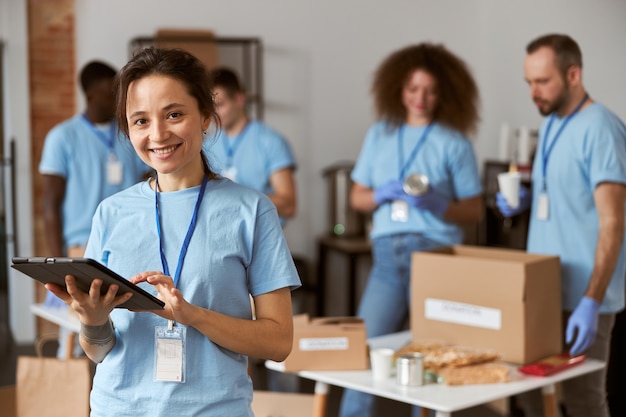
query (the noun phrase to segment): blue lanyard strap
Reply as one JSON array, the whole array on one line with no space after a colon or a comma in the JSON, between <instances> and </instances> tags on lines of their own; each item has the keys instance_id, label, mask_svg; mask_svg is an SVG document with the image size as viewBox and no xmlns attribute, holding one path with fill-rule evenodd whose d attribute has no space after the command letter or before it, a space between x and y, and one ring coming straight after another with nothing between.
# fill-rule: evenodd
<instances>
[{"instance_id":1,"label":"blue lanyard strap","mask_svg":"<svg viewBox=\"0 0 626 417\"><path fill-rule=\"evenodd\" d=\"M546 190L546 184L547 166L550 155L560 135L568 123L572 118L581 108L588 99L588 95L587 92L583 98L572 112L565 119L557 131L549 146L547 144L551 127L555 117L554 113L550 116L543 139L542 154L542 165L543 185L543 189Z\"/></svg>"},{"instance_id":2,"label":"blue lanyard strap","mask_svg":"<svg viewBox=\"0 0 626 417\"><path fill-rule=\"evenodd\" d=\"M113 122L110 126L108 135L103 132L103 131L99 129L87 118L85 114L81 114L84 120L90 128L91 130L98 138L106 146L110 153L114 154L115 127Z\"/></svg>"},{"instance_id":3,"label":"blue lanyard strap","mask_svg":"<svg viewBox=\"0 0 626 417\"><path fill-rule=\"evenodd\" d=\"M177 289L184 260L196 223L199 208L203 198L208 180L208 177L205 175L202 182L189 226L181 249L175 274L173 278L174 280L174 285ZM158 190L158 175L156 176L155 191L155 202L156 224L159 240L160 254L162 266L164 274L169 276L170 274L167 260L164 253L162 231L160 217Z\"/></svg>"},{"instance_id":4,"label":"blue lanyard strap","mask_svg":"<svg viewBox=\"0 0 626 417\"><path fill-rule=\"evenodd\" d=\"M227 157L227 166L229 167L233 165L233 159L236 151L244 137L249 127L250 123L247 123L244 127L242 131L233 139L228 138L228 137L223 130L224 136L223 144Z\"/></svg>"},{"instance_id":5,"label":"blue lanyard strap","mask_svg":"<svg viewBox=\"0 0 626 417\"><path fill-rule=\"evenodd\" d=\"M403 164L404 155L403 148L404 130L405 126L403 124L398 130L398 137L397 135L399 166L399 180L403 180L410 165L412 164L416 157L418 152L425 142L430 131L433 125L429 123L424 130L421 136L415 145L407 161Z\"/></svg>"}]
</instances>

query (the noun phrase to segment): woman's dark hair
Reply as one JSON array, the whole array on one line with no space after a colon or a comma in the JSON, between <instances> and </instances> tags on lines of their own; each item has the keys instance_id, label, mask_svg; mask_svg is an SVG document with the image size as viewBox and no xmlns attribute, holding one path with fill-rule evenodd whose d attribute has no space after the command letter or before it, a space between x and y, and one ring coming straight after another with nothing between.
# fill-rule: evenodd
<instances>
[{"instance_id":1,"label":"woman's dark hair","mask_svg":"<svg viewBox=\"0 0 626 417\"><path fill-rule=\"evenodd\" d=\"M407 115L402 100L403 89L410 76L417 70L422 70L433 76L436 82L438 101L432 120L457 130L466 135L475 132L479 119L479 97L477 85L465 63L459 58L447 50L444 46L428 43L422 43L403 48L394 52L384 60L375 73L372 89L376 111L379 117L394 127L398 127L405 122Z\"/></svg>"},{"instance_id":2,"label":"woman's dark hair","mask_svg":"<svg viewBox=\"0 0 626 417\"><path fill-rule=\"evenodd\" d=\"M117 93L116 104L116 120L118 124L118 128L125 136L129 137L129 129L126 111L128 90L131 83L150 75L163 75L177 80L185 86L189 94L196 99L201 114L209 117L219 125L219 117L216 112L212 92L212 86L208 70L204 64L192 54L182 49L165 49L153 47L149 47L137 52L132 58L118 73L115 83L115 89ZM202 153L205 169L209 169L207 158Z\"/></svg>"}]
</instances>

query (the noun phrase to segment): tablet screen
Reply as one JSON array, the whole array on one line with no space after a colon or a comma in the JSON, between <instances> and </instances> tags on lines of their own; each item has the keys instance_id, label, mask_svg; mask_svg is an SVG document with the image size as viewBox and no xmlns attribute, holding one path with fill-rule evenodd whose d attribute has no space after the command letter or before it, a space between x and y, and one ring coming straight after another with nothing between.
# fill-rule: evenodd
<instances>
[{"instance_id":1,"label":"tablet screen","mask_svg":"<svg viewBox=\"0 0 626 417\"><path fill-rule=\"evenodd\" d=\"M110 284L119 284L119 293L133 292L133 296L127 301L116 307L134 310L163 310L164 303L141 288L115 273L103 265L92 259L86 258L52 257L13 257L11 267L43 283L53 283L60 286L65 287L65 275L72 275L76 277L77 285L82 291L88 292L93 278L99 278L103 280L102 293L106 292Z\"/></svg>"}]
</instances>

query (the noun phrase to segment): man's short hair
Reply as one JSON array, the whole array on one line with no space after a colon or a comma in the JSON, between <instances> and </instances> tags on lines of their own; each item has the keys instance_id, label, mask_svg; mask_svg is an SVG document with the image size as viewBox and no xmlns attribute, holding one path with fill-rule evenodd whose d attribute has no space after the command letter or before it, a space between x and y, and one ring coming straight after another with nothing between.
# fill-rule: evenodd
<instances>
[{"instance_id":1,"label":"man's short hair","mask_svg":"<svg viewBox=\"0 0 626 417\"><path fill-rule=\"evenodd\" d=\"M243 93L244 91L237 75L234 71L229 68L223 67L218 67L210 71L210 75L213 87L219 87L223 89L229 97L231 97L239 93Z\"/></svg>"},{"instance_id":2,"label":"man's short hair","mask_svg":"<svg viewBox=\"0 0 626 417\"><path fill-rule=\"evenodd\" d=\"M116 70L107 64L99 61L91 61L83 67L80 73L80 83L83 91L87 92L94 84L103 79L114 79L116 75Z\"/></svg>"},{"instance_id":3,"label":"man's short hair","mask_svg":"<svg viewBox=\"0 0 626 417\"><path fill-rule=\"evenodd\" d=\"M526 48L526 52L529 54L533 53L542 47L546 47L551 48L555 53L558 68L564 77L570 67L575 66L582 68L582 54L578 44L570 36L563 34L548 34L537 38L529 43Z\"/></svg>"}]
</instances>

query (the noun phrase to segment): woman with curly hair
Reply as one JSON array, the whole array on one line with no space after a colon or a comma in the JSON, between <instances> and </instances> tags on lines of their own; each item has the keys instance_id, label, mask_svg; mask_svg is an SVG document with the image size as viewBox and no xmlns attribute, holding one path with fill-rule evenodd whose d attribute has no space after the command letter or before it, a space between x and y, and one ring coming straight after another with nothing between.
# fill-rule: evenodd
<instances>
[{"instance_id":1,"label":"woman with curly hair","mask_svg":"<svg viewBox=\"0 0 626 417\"><path fill-rule=\"evenodd\" d=\"M477 86L465 63L441 45L423 43L398 50L385 59L375 73L372 90L379 121L370 128L351 176L354 183L350 196L352 206L359 211L373 212L373 227L370 234L373 244L373 265L357 314L364 319L369 338L401 330L409 315L410 301L410 259L412 253L461 243L463 238L460 224L478 222L483 212L482 189L473 148L467 136L475 131L479 119ZM340 417L372 415L373 396L348 389L343 395ZM405 181L413 174L420 174L428 179L428 190L415 195ZM415 406L413 413L418 416L420 410Z\"/></svg>"}]
</instances>

